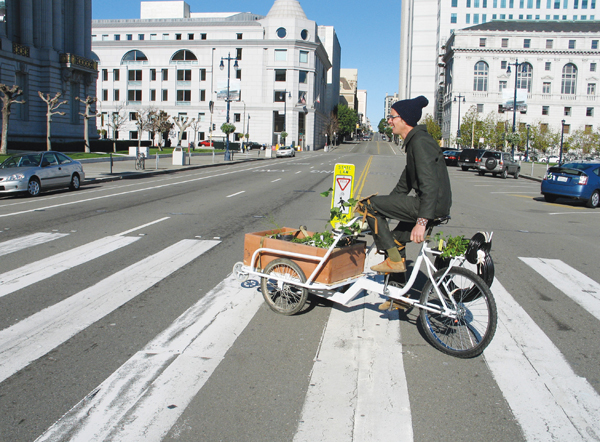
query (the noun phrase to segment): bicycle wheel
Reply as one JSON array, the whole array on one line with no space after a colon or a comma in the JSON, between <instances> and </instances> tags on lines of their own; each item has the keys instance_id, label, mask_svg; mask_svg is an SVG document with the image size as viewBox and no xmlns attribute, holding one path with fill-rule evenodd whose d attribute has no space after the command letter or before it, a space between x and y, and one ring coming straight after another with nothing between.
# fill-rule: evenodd
<instances>
[{"instance_id":1,"label":"bicycle wheel","mask_svg":"<svg viewBox=\"0 0 600 442\"><path fill-rule=\"evenodd\" d=\"M286 315L292 315L300 311L306 302L308 294L308 290L294 285L294 282L306 283L306 278L303 272L298 265L289 259L282 258L271 261L265 268L264 273L271 275L278 279L261 277L261 291L266 302L273 311Z\"/></svg>"},{"instance_id":2,"label":"bicycle wheel","mask_svg":"<svg viewBox=\"0 0 600 442\"><path fill-rule=\"evenodd\" d=\"M452 298L456 303L456 308L453 312L456 317L449 317L442 314L421 309L419 317L420 323L427 338L433 346L442 352L460 358L470 358L480 355L492 340L496 329L497 321L497 309L491 292L485 282L481 278L471 271L460 267L454 267L444 276L447 269L442 269L434 273L433 278L438 285L439 295L429 279L423 289L420 300L421 304L435 308L442 308L441 294L448 308L453 308Z\"/></svg>"},{"instance_id":3,"label":"bicycle wheel","mask_svg":"<svg viewBox=\"0 0 600 442\"><path fill-rule=\"evenodd\" d=\"M140 158L140 168L141 170L145 170L145 156L142 155Z\"/></svg>"}]
</instances>

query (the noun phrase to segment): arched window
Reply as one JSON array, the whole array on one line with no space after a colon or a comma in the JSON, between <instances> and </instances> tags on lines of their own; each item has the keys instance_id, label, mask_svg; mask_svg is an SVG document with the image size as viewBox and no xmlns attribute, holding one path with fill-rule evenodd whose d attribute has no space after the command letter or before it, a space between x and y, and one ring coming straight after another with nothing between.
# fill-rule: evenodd
<instances>
[{"instance_id":1,"label":"arched window","mask_svg":"<svg viewBox=\"0 0 600 442\"><path fill-rule=\"evenodd\" d=\"M171 61L197 61L197 56L196 58L195 54L188 50L180 50L174 54L171 59Z\"/></svg>"},{"instance_id":2,"label":"arched window","mask_svg":"<svg viewBox=\"0 0 600 442\"><path fill-rule=\"evenodd\" d=\"M489 67L487 63L483 61L480 61L475 64L474 73L474 82L473 91L488 91L488 75Z\"/></svg>"},{"instance_id":3,"label":"arched window","mask_svg":"<svg viewBox=\"0 0 600 442\"><path fill-rule=\"evenodd\" d=\"M138 50L131 50L124 55L122 59L121 64L130 64L128 63L136 64L146 62L148 62L148 59L146 55L142 52Z\"/></svg>"},{"instance_id":4,"label":"arched window","mask_svg":"<svg viewBox=\"0 0 600 442\"><path fill-rule=\"evenodd\" d=\"M571 63L567 63L563 68L562 73L561 94L574 95L576 94L577 70L577 67Z\"/></svg>"},{"instance_id":5,"label":"arched window","mask_svg":"<svg viewBox=\"0 0 600 442\"><path fill-rule=\"evenodd\" d=\"M519 67L517 74L517 89L527 89L528 93L531 93L532 75L533 69L530 63L522 63Z\"/></svg>"}]
</instances>

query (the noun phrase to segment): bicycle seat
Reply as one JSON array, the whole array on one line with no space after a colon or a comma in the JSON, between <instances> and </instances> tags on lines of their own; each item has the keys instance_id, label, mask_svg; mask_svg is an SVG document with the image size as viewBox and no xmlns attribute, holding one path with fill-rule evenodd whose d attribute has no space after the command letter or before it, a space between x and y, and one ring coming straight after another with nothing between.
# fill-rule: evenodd
<instances>
[{"instance_id":1,"label":"bicycle seat","mask_svg":"<svg viewBox=\"0 0 600 442\"><path fill-rule=\"evenodd\" d=\"M452 218L448 215L442 217L433 219L434 220L429 220L427 226L429 228L435 227L448 222Z\"/></svg>"}]
</instances>

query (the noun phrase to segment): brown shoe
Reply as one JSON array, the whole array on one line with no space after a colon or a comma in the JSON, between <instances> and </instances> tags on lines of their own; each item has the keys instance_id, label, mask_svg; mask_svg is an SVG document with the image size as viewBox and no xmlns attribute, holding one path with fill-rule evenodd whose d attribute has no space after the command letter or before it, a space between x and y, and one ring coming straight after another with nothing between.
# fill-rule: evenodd
<instances>
[{"instance_id":1,"label":"brown shoe","mask_svg":"<svg viewBox=\"0 0 600 442\"><path fill-rule=\"evenodd\" d=\"M397 300L393 300L393 305L391 309L399 309L406 310L411 306L409 305ZM390 310L390 306L392 302L389 298L388 300L378 306L378 309L383 311L388 310Z\"/></svg>"},{"instance_id":2,"label":"brown shoe","mask_svg":"<svg viewBox=\"0 0 600 442\"><path fill-rule=\"evenodd\" d=\"M383 273L401 273L406 272L406 268L404 258L402 261L396 262L392 261L387 257L386 260L378 264L371 267L371 270L376 272Z\"/></svg>"}]
</instances>

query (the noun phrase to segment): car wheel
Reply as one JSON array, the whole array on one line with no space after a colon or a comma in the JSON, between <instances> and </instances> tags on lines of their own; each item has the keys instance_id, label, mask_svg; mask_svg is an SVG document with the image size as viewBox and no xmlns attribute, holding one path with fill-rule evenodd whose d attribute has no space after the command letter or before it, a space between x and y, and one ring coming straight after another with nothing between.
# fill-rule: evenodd
<instances>
[{"instance_id":1,"label":"car wheel","mask_svg":"<svg viewBox=\"0 0 600 442\"><path fill-rule=\"evenodd\" d=\"M80 178L78 174L76 173L74 173L72 177L71 182L69 187L70 189L75 191L80 189Z\"/></svg>"},{"instance_id":2,"label":"car wheel","mask_svg":"<svg viewBox=\"0 0 600 442\"><path fill-rule=\"evenodd\" d=\"M496 158L488 158L486 161L486 168L489 170L493 170L495 169L497 165L497 161Z\"/></svg>"},{"instance_id":3,"label":"car wheel","mask_svg":"<svg viewBox=\"0 0 600 442\"><path fill-rule=\"evenodd\" d=\"M544 194L544 198L546 202L548 202L552 203L556 201L558 197L556 195L548 194Z\"/></svg>"},{"instance_id":4,"label":"car wheel","mask_svg":"<svg viewBox=\"0 0 600 442\"><path fill-rule=\"evenodd\" d=\"M37 178L33 177L34 178L31 178L28 184L27 191L28 195L33 197L38 196L41 190L40 182Z\"/></svg>"},{"instance_id":5,"label":"car wheel","mask_svg":"<svg viewBox=\"0 0 600 442\"><path fill-rule=\"evenodd\" d=\"M503 169L501 173L501 177L502 179L506 179L508 175L508 173L507 169Z\"/></svg>"},{"instance_id":6,"label":"car wheel","mask_svg":"<svg viewBox=\"0 0 600 442\"><path fill-rule=\"evenodd\" d=\"M470 168L468 166L461 166L462 171L466 171Z\"/></svg>"},{"instance_id":7,"label":"car wheel","mask_svg":"<svg viewBox=\"0 0 600 442\"><path fill-rule=\"evenodd\" d=\"M514 174L514 179L518 179L520 171L520 168L517 168Z\"/></svg>"},{"instance_id":8,"label":"car wheel","mask_svg":"<svg viewBox=\"0 0 600 442\"><path fill-rule=\"evenodd\" d=\"M484 176L485 174L485 172L484 171L480 171L478 172L480 176Z\"/></svg>"},{"instance_id":9,"label":"car wheel","mask_svg":"<svg viewBox=\"0 0 600 442\"><path fill-rule=\"evenodd\" d=\"M597 208L600 202L600 192L596 189L592 194L590 198L586 203L587 207L592 208Z\"/></svg>"}]
</instances>

